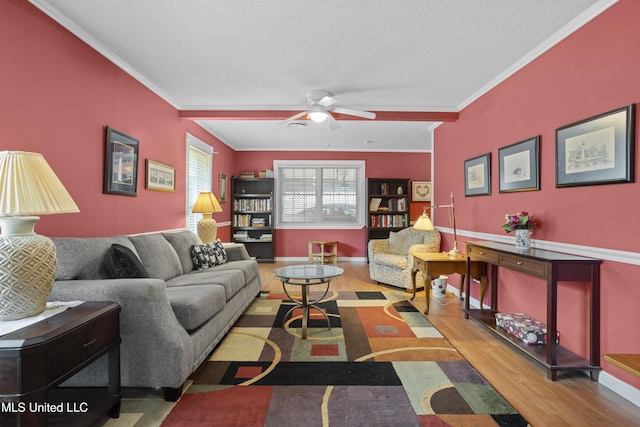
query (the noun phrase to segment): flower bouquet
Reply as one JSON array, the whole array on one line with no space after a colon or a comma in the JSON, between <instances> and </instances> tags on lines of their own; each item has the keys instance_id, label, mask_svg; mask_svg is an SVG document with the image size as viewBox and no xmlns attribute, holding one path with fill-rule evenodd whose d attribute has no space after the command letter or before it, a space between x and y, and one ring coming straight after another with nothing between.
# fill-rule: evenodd
<instances>
[{"instance_id":1,"label":"flower bouquet","mask_svg":"<svg viewBox=\"0 0 640 427\"><path fill-rule=\"evenodd\" d=\"M534 216L525 211L521 212L516 214L508 214L504 217L506 221L503 225L503 229L508 233L515 230L516 232L516 247L519 249L529 249L531 245L530 232L537 224Z\"/></svg>"},{"instance_id":2,"label":"flower bouquet","mask_svg":"<svg viewBox=\"0 0 640 427\"><path fill-rule=\"evenodd\" d=\"M535 226L537 224L534 216L525 211L515 214L507 214L505 217L506 222L503 225L503 229L508 233L515 230L521 229L532 230Z\"/></svg>"}]
</instances>

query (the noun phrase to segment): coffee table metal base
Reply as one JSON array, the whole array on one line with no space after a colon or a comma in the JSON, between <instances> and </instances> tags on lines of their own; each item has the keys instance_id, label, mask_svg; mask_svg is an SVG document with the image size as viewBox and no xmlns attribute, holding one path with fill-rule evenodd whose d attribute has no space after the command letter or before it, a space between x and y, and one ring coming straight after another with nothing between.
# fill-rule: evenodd
<instances>
[{"instance_id":1,"label":"coffee table metal base","mask_svg":"<svg viewBox=\"0 0 640 427\"><path fill-rule=\"evenodd\" d=\"M328 292L330 284L330 280L319 279L315 280L306 280L302 283L298 282L294 283L290 281L296 279L281 278L283 289L288 298L296 304L285 315L283 321L283 327L284 327L289 316L293 314L294 310L302 307L302 339L307 339L307 331L310 314L310 310L314 309L318 311L323 315L327 322L328 328L331 329L331 326L329 318L325 312L318 306L316 304L324 299ZM322 296L312 301L310 300L309 293L309 286L322 284L326 283L326 288ZM301 287L301 299L294 298L288 291L286 287L287 284L294 284L297 286Z\"/></svg>"}]
</instances>

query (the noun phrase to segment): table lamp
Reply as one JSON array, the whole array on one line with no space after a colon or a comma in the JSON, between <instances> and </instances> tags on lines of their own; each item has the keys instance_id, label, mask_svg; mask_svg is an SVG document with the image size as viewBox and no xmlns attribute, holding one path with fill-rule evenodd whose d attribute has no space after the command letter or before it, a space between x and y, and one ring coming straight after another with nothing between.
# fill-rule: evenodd
<instances>
[{"instance_id":1,"label":"table lamp","mask_svg":"<svg viewBox=\"0 0 640 427\"><path fill-rule=\"evenodd\" d=\"M192 210L192 213L203 213L203 218L197 223L197 233L203 243L210 243L215 240L217 232L217 222L212 218L212 214L218 212L222 212L222 209L215 195L211 192L200 192L198 197Z\"/></svg>"},{"instance_id":2,"label":"table lamp","mask_svg":"<svg viewBox=\"0 0 640 427\"><path fill-rule=\"evenodd\" d=\"M0 321L15 320L36 315L44 311L54 282L56 270L56 249L51 239L35 233L34 228L41 215L79 212L79 209L65 188L41 154L17 151L1 151L0 159Z\"/></svg>"},{"instance_id":3,"label":"table lamp","mask_svg":"<svg viewBox=\"0 0 640 427\"><path fill-rule=\"evenodd\" d=\"M432 209L443 208L451 208L451 213L450 220L452 224L453 231L454 237L454 244L453 249L448 252L449 257L458 257L462 255L457 246L457 234L455 213L454 198L453 193L451 193L451 203L447 205L432 205L431 207ZM413 227L417 229L426 231L430 231L434 230L433 224L426 212L426 205L423 209L423 214L418 218Z\"/></svg>"}]
</instances>

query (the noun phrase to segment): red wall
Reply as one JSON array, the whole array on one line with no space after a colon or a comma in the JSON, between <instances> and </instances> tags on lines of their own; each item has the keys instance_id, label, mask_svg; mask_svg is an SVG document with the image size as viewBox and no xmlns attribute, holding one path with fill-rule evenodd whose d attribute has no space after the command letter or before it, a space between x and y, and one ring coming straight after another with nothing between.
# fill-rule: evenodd
<instances>
[{"instance_id":1,"label":"red wall","mask_svg":"<svg viewBox=\"0 0 640 427\"><path fill-rule=\"evenodd\" d=\"M186 131L212 145L220 153L214 160L214 189L217 194L218 172L232 174L233 151L192 122L179 119L177 110L25 1L7 0L0 4L0 149L42 152L80 208L80 213L44 216L37 225L37 231L48 236L98 236L135 233L184 227L185 195ZM104 137L107 125L140 139L137 197L103 194ZM145 173L144 162L146 158L176 166L176 192L170 193L144 190Z\"/></svg>"},{"instance_id":2,"label":"red wall","mask_svg":"<svg viewBox=\"0 0 640 427\"><path fill-rule=\"evenodd\" d=\"M444 199L450 191L456 192L456 212L459 229L474 232L504 234L501 228L505 214L526 210L540 218L541 225L532 234L536 239L633 252L639 251L640 221L635 220L640 207L640 182L621 184L564 188L555 188L555 128L623 106L640 101L640 26L636 23L640 12L640 1L622 0L601 15L464 109L457 122L444 124L435 130L434 165L434 190L436 199ZM640 353L640 329L632 325L640 325L640 287L637 282L640 266L608 261L602 265L601 309L602 353ZM535 136L540 135L541 191L504 194L498 192L498 148ZM559 325L563 345L585 357L588 353L585 327L588 323L586 284L565 282L559 291ZM527 312L542 320L546 318L545 282L512 272L501 270L499 310L504 311ZM464 197L464 160L491 152L492 196ZM602 361L604 369L638 387L639 380ZM436 225L448 226L444 218L436 219ZM634 174L639 179L637 159ZM636 138L640 120L636 117Z\"/></svg>"},{"instance_id":3,"label":"red wall","mask_svg":"<svg viewBox=\"0 0 640 427\"><path fill-rule=\"evenodd\" d=\"M389 153L335 152L298 152L278 151L266 152L243 151L236 153L236 171L251 171L258 172L273 168L273 160L362 160L366 161L365 172L366 177L401 178L408 178L414 180L429 180L431 175L431 153L393 153L391 158ZM339 240L338 251L339 257L366 257L366 230L335 230L315 229L311 230L299 229L278 229L275 238L276 257L307 257L307 240ZM422 213L422 204L415 203L411 207L410 216L413 221Z\"/></svg>"}]
</instances>

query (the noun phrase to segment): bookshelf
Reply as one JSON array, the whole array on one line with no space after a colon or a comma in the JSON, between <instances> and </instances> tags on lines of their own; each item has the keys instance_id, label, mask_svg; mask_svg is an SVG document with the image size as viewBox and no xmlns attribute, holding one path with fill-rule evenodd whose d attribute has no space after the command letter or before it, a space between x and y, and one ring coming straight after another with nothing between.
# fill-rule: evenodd
<instances>
[{"instance_id":1,"label":"bookshelf","mask_svg":"<svg viewBox=\"0 0 640 427\"><path fill-rule=\"evenodd\" d=\"M232 238L234 242L243 243L247 249L248 253L259 262L274 262L274 237L273 218L274 200L273 195L274 183L273 178L254 178L232 177L233 208L232 213Z\"/></svg>"},{"instance_id":2,"label":"bookshelf","mask_svg":"<svg viewBox=\"0 0 640 427\"><path fill-rule=\"evenodd\" d=\"M367 181L367 242L372 239L383 239L388 238L391 231L397 231L409 226L409 217L410 199L409 195L410 187L410 180L402 178L369 178ZM397 191L400 187L401 191Z\"/></svg>"}]
</instances>

